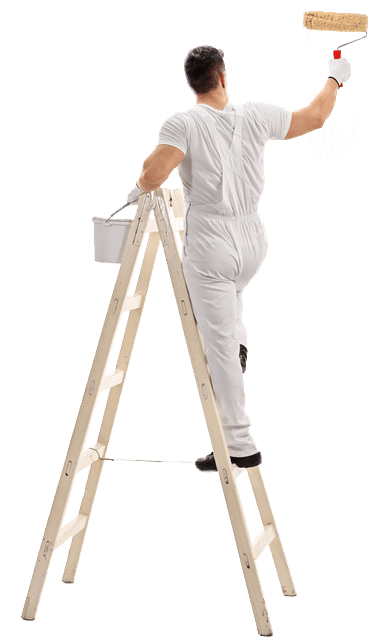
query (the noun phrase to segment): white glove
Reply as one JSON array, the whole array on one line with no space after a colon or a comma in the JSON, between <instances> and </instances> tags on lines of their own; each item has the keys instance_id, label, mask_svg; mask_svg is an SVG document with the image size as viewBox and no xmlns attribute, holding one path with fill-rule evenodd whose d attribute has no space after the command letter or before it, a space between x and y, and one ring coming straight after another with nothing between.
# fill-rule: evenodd
<instances>
[{"instance_id":1,"label":"white glove","mask_svg":"<svg viewBox=\"0 0 373 644\"><path fill-rule=\"evenodd\" d=\"M134 204L138 203L138 202L140 195L144 193L145 191L140 189L136 183L136 188L133 189L129 194L127 198L127 203L130 204Z\"/></svg>"},{"instance_id":2,"label":"white glove","mask_svg":"<svg viewBox=\"0 0 373 644\"><path fill-rule=\"evenodd\" d=\"M331 77L335 79L339 86L350 78L351 74L351 66L349 62L348 62L346 58L341 58L339 59L333 59L329 60L329 78Z\"/></svg>"}]
</instances>

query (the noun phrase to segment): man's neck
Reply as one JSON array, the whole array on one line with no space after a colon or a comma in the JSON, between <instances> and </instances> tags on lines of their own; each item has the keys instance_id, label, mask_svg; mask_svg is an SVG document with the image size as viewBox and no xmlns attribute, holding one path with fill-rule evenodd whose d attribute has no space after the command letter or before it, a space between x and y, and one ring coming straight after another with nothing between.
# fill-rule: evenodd
<instances>
[{"instance_id":1,"label":"man's neck","mask_svg":"<svg viewBox=\"0 0 373 644\"><path fill-rule=\"evenodd\" d=\"M218 110L224 110L224 109L229 102L227 98L217 97L212 97L200 95L201 96L197 96L197 104L203 104L208 105Z\"/></svg>"},{"instance_id":2,"label":"man's neck","mask_svg":"<svg viewBox=\"0 0 373 644\"><path fill-rule=\"evenodd\" d=\"M210 105L210 107L212 107L216 110L220 110L223 111L227 104L228 106L229 101L228 101L225 103L215 103L211 101L197 101L197 105Z\"/></svg>"}]
</instances>

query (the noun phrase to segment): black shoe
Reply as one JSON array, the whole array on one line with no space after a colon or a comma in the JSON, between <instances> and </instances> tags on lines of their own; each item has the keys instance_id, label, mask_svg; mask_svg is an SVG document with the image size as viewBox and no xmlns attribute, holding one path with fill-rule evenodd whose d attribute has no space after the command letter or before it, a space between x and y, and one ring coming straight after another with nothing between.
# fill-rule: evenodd
<instances>
[{"instance_id":1,"label":"black shoe","mask_svg":"<svg viewBox=\"0 0 373 644\"><path fill-rule=\"evenodd\" d=\"M242 371L244 374L246 370L247 353L247 349L244 345L240 344L239 358L241 363Z\"/></svg>"},{"instance_id":2,"label":"black shoe","mask_svg":"<svg viewBox=\"0 0 373 644\"><path fill-rule=\"evenodd\" d=\"M231 462L241 468L246 468L253 467L257 466L262 463L261 453L257 452L256 454L244 457L230 457ZM207 456L203 458L199 458L195 463L197 468L202 471L217 471L217 468L213 452Z\"/></svg>"}]
</instances>

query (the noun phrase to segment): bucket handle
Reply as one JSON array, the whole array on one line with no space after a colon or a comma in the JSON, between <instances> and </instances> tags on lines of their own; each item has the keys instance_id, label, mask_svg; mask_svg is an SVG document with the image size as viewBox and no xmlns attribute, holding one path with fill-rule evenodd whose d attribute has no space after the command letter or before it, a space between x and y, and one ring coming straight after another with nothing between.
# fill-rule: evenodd
<instances>
[{"instance_id":1,"label":"bucket handle","mask_svg":"<svg viewBox=\"0 0 373 644\"><path fill-rule=\"evenodd\" d=\"M106 223L116 214L132 203L134 202L127 202L126 204L115 212L107 219L105 223Z\"/></svg>"}]
</instances>

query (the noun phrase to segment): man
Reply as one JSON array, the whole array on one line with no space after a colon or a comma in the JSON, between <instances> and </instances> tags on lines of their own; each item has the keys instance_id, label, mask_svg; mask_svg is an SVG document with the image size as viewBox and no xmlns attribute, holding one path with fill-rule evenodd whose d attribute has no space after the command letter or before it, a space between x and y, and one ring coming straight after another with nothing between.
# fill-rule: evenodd
<instances>
[{"instance_id":1,"label":"man","mask_svg":"<svg viewBox=\"0 0 373 644\"><path fill-rule=\"evenodd\" d=\"M263 158L265 144L269 139L288 140L322 127L334 107L339 86L350 78L350 65L346 59L329 60L329 76L324 87L309 106L292 113L283 108L261 103L231 104L228 100L223 51L208 45L190 50L184 64L187 81L197 98L196 105L187 112L173 114L162 126L157 147L145 161L137 186L128 197L129 202L136 203L141 193L155 190L162 185L174 168L178 167L183 186L185 206L185 231L182 258L183 270L195 317L204 342L213 387L231 461L240 467L254 467L262 462L261 454L249 432L250 420L246 414L243 374L246 368L247 348L247 334L242 319L242 293L266 257L267 243L264 227L258 213L258 204L264 185ZM195 461L199 470L217 470L213 454Z\"/></svg>"}]
</instances>

